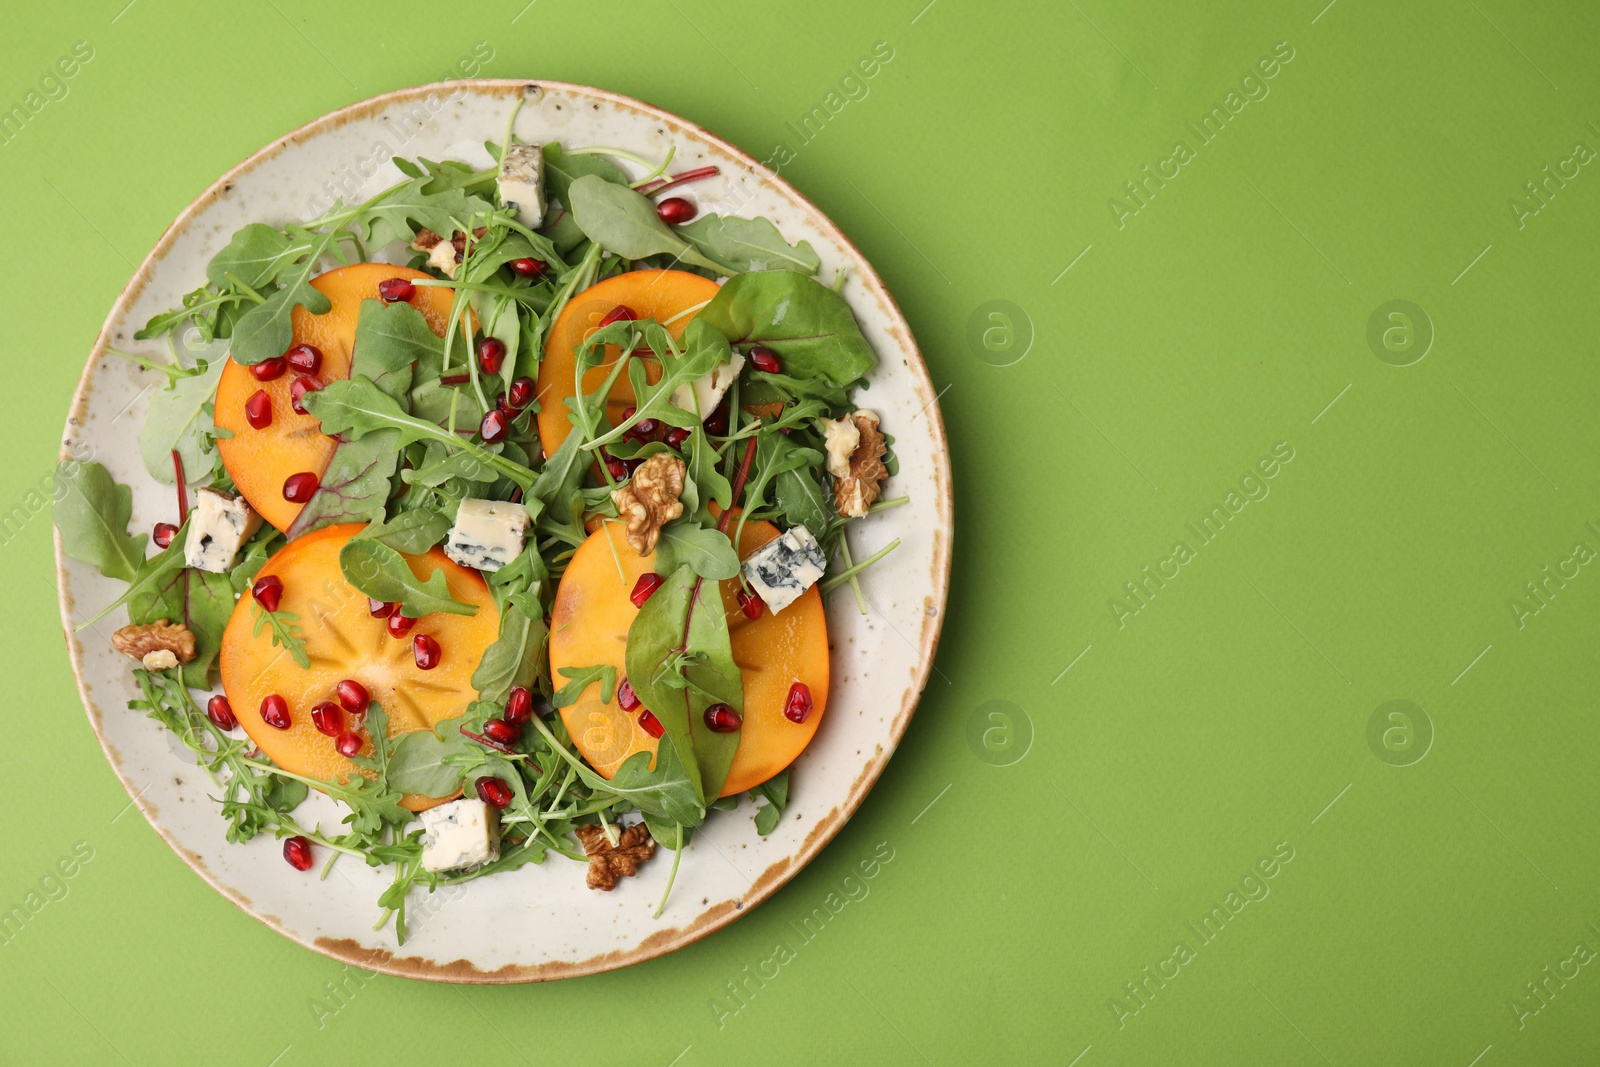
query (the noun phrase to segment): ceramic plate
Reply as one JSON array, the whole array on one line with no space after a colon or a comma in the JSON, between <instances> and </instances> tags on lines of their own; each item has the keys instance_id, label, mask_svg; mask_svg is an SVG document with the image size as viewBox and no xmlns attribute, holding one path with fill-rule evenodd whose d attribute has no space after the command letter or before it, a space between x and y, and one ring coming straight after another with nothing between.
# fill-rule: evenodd
<instances>
[{"instance_id":1,"label":"ceramic plate","mask_svg":"<svg viewBox=\"0 0 1600 1067\"><path fill-rule=\"evenodd\" d=\"M138 327L203 282L205 265L239 227L254 220L280 223L317 214L334 197L356 202L402 177L388 161L393 154L491 164L482 142L499 139L516 96L527 96L515 130L524 141L613 146L656 160L676 145L673 171L715 164L722 176L687 188L703 211L770 218L790 241L808 240L823 260L822 278L846 270L844 293L879 357L868 400L894 438L901 468L884 493L911 501L851 526L858 559L898 536L903 543L862 582L871 609L863 616L847 591L833 594L827 607L834 673L825 725L794 767L790 807L772 835L757 836L748 804L738 813L714 814L686 851L666 912L651 918L671 866L658 858L610 894L586 889L583 866L561 858L412 899L411 938L399 947L390 928L371 930L388 873L341 861L323 882L288 867L275 840L227 844L209 778L163 728L125 705L137 694L127 659L111 649L109 633L125 621L120 613L78 633L74 628L118 595L122 587L57 551L58 580L69 651L89 719L115 772L160 837L219 892L272 928L330 957L390 974L459 982L518 982L587 974L650 959L719 929L769 896L816 855L862 802L906 728L931 667L946 602L951 553L952 505L946 442L934 390L905 321L873 269L835 226L801 195L742 151L679 117L614 93L568 84L483 80L406 89L347 107L299 129L248 158L207 189L166 232L117 300L94 346L68 416L62 457L94 458L133 490L133 528L146 530L173 513L172 489L149 478L140 459L138 436L155 376L107 352L108 347L151 354L165 349L132 339ZM331 800L313 794L316 814L331 826L342 816Z\"/></svg>"}]
</instances>

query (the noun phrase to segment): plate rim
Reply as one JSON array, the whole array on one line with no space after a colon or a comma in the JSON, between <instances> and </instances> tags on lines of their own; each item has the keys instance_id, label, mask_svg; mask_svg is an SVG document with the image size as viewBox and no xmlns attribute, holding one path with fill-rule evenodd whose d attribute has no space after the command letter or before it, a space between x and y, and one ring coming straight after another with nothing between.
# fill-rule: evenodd
<instances>
[{"instance_id":1,"label":"plate rim","mask_svg":"<svg viewBox=\"0 0 1600 1067\"><path fill-rule=\"evenodd\" d=\"M546 79L471 78L405 87L356 101L308 121L257 150L213 181L175 218L140 263L112 305L94 341L70 403L58 460L70 459L68 444L75 423L86 412L92 374L110 345L113 330L150 281L156 268L191 224L229 192L233 181L291 146L364 118L393 104L444 92L507 94L550 89L638 111L677 130L697 136L734 158L797 204L811 222L854 260L855 279L883 302L892 332L897 331L918 396L926 398L935 450L938 526L933 532L934 558L915 673L890 728L889 741L869 758L843 800L815 824L796 852L767 866L744 896L709 909L685 926L655 931L630 949L605 952L582 961L512 964L487 972L465 958L444 962L364 946L352 940L302 935L214 875L203 859L180 844L162 825L155 808L123 773L122 760L101 729L101 713L85 678L82 646L73 629L73 599L67 589L66 559L59 531L53 527L57 592L70 664L86 715L110 767L154 831L180 859L226 899L276 933L333 960L394 976L463 984L529 983L595 974L649 961L699 940L759 906L811 862L854 815L900 743L929 680L945 619L953 557L953 488L949 448L941 409L922 352L897 302L866 257L826 214L790 183L748 153L696 123L640 99L593 86Z\"/></svg>"}]
</instances>

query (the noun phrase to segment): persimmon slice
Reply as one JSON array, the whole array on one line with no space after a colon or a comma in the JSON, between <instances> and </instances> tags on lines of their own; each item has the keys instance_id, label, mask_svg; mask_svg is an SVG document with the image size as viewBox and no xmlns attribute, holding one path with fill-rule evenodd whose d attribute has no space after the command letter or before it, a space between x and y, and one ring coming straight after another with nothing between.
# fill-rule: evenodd
<instances>
[{"instance_id":1,"label":"persimmon slice","mask_svg":"<svg viewBox=\"0 0 1600 1067\"><path fill-rule=\"evenodd\" d=\"M677 339L694 316L690 310L711 300L720 289L715 281L692 273L673 270L643 270L620 274L596 284L573 297L551 327L538 379L539 430L546 455L552 455L572 431L565 400L573 395L577 348L598 328L600 320L618 306L630 307L638 319L653 318ZM615 382L607 400L607 410L613 425L620 423L626 408L634 403L634 393L625 373ZM621 352L612 345L601 364L584 373L583 387L586 393L599 389ZM651 365L649 380L656 381L660 372Z\"/></svg>"},{"instance_id":2,"label":"persimmon slice","mask_svg":"<svg viewBox=\"0 0 1600 1067\"><path fill-rule=\"evenodd\" d=\"M241 726L266 755L287 771L321 779L341 779L357 770L312 723L312 708L321 701L336 701L335 688L344 678L359 682L388 715L390 736L435 726L439 721L462 714L477 694L470 681L485 649L498 637L499 613L482 576L447 559L439 548L407 560L416 576L426 582L436 570L444 572L452 598L479 607L475 616L435 613L420 618L403 640L390 636L385 620L372 617L366 596L347 584L338 565L339 552L362 524L341 524L314 531L287 544L264 565L259 576L276 575L284 582L279 614L295 614L311 667L303 670L282 646L273 646L269 624L255 636L257 613L253 597L247 592L238 602L221 641L220 663L223 688ZM286 731L267 725L260 712L261 701L271 693L286 699L292 723ZM418 634L430 635L442 646L442 660L426 672L415 664L412 641ZM412 795L405 806L418 811L442 801ZM361 754L371 754L370 741Z\"/></svg>"},{"instance_id":3,"label":"persimmon slice","mask_svg":"<svg viewBox=\"0 0 1600 1067\"><path fill-rule=\"evenodd\" d=\"M215 403L215 424L233 436L218 441L218 451L229 474L251 506L278 530L287 530L304 505L283 499L284 482L292 473L307 472L323 475L337 442L322 433L317 418L294 412L290 390L297 375L293 368L269 383L258 381L248 367L234 363L230 357L220 378ZM378 285L387 278L427 279L425 272L383 263L364 263L337 268L312 279L311 286L328 297L332 306L326 314L312 315L302 307L292 309L293 344L310 344L321 350L324 359L316 378L319 385L349 377L356 329L363 299L378 299ZM410 301L440 337L447 328L454 291L443 287L418 287ZM271 424L257 431L245 418L245 403L258 389L265 391L271 402Z\"/></svg>"},{"instance_id":4,"label":"persimmon slice","mask_svg":"<svg viewBox=\"0 0 1600 1067\"><path fill-rule=\"evenodd\" d=\"M827 706L830 663L825 614L819 591L814 586L777 616L767 612L750 621L737 606L737 579L719 582L735 661L741 669L745 694L744 720L739 745L721 795L730 796L757 786L788 766L813 738ZM639 577L653 569L654 555L641 557L627 544L621 524L609 519L576 551L558 587L551 622L550 659L556 686L565 682L559 669L609 665L616 667L619 686L624 674L627 633L638 610L629 597ZM623 711L614 692L610 702L600 701L600 684L596 681L560 713L575 746L598 772L609 779L627 758L641 751L656 753L658 742L638 724L639 709ZM809 686L815 706L803 724L786 719L784 709L791 686L798 681ZM746 523L738 550L743 559L781 534L776 527L763 521Z\"/></svg>"}]
</instances>

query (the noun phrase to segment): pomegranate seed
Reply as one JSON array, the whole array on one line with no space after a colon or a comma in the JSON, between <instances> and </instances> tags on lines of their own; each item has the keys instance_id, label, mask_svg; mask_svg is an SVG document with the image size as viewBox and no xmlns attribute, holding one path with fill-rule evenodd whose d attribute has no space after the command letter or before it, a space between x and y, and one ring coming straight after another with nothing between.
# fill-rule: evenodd
<instances>
[{"instance_id":1,"label":"pomegranate seed","mask_svg":"<svg viewBox=\"0 0 1600 1067\"><path fill-rule=\"evenodd\" d=\"M762 616L764 609L764 603L759 596L748 590L740 588L735 595L743 613L747 619L754 620L758 619Z\"/></svg>"},{"instance_id":2,"label":"pomegranate seed","mask_svg":"<svg viewBox=\"0 0 1600 1067\"><path fill-rule=\"evenodd\" d=\"M501 394L496 397L494 405L495 409L510 416L514 417L515 411L511 408L506 394Z\"/></svg>"},{"instance_id":3,"label":"pomegranate seed","mask_svg":"<svg viewBox=\"0 0 1600 1067\"><path fill-rule=\"evenodd\" d=\"M757 370L767 373L777 374L782 372L783 366L781 361L777 354L770 349L763 346L754 346L749 351L748 356L750 361Z\"/></svg>"},{"instance_id":4,"label":"pomegranate seed","mask_svg":"<svg viewBox=\"0 0 1600 1067\"><path fill-rule=\"evenodd\" d=\"M641 608L664 582L664 578L660 574L653 572L647 572L638 579L630 595L630 599L635 606Z\"/></svg>"},{"instance_id":5,"label":"pomegranate seed","mask_svg":"<svg viewBox=\"0 0 1600 1067\"><path fill-rule=\"evenodd\" d=\"M739 729L742 724L742 717L728 705L723 703L716 703L707 707L703 715L703 719L707 727L714 732L723 733L730 733Z\"/></svg>"},{"instance_id":6,"label":"pomegranate seed","mask_svg":"<svg viewBox=\"0 0 1600 1067\"><path fill-rule=\"evenodd\" d=\"M512 790L502 779L492 776L483 776L476 779L475 787L478 797L485 803L497 810L503 810L509 806L513 798Z\"/></svg>"},{"instance_id":7,"label":"pomegranate seed","mask_svg":"<svg viewBox=\"0 0 1600 1067\"><path fill-rule=\"evenodd\" d=\"M280 604L284 588L282 580L275 575L267 575L257 579L252 586L252 595L262 608L270 612L276 612Z\"/></svg>"},{"instance_id":8,"label":"pomegranate seed","mask_svg":"<svg viewBox=\"0 0 1600 1067\"><path fill-rule=\"evenodd\" d=\"M247 422L253 429L262 430L271 425L273 418L273 412L271 398L264 390L258 390L247 399L244 405L244 411Z\"/></svg>"},{"instance_id":9,"label":"pomegranate seed","mask_svg":"<svg viewBox=\"0 0 1600 1067\"><path fill-rule=\"evenodd\" d=\"M303 872L310 869L314 861L312 845L308 838L298 835L285 839L283 847L283 856L288 863L297 870Z\"/></svg>"},{"instance_id":10,"label":"pomegranate seed","mask_svg":"<svg viewBox=\"0 0 1600 1067\"><path fill-rule=\"evenodd\" d=\"M263 382L275 380L283 375L287 368L287 360L283 357L274 357L249 366L251 373L257 380Z\"/></svg>"},{"instance_id":11,"label":"pomegranate seed","mask_svg":"<svg viewBox=\"0 0 1600 1067\"><path fill-rule=\"evenodd\" d=\"M261 717L269 725L277 729L284 730L289 729L292 723L287 702L280 694L270 694L261 701L260 708Z\"/></svg>"},{"instance_id":12,"label":"pomegranate seed","mask_svg":"<svg viewBox=\"0 0 1600 1067\"><path fill-rule=\"evenodd\" d=\"M221 730L230 731L238 727L237 719L226 696L219 694L211 697L207 704L207 715L211 722Z\"/></svg>"},{"instance_id":13,"label":"pomegranate seed","mask_svg":"<svg viewBox=\"0 0 1600 1067\"><path fill-rule=\"evenodd\" d=\"M419 634L413 640L413 656L417 667L423 671L431 670L437 667L442 657L442 650L437 640L428 634Z\"/></svg>"},{"instance_id":14,"label":"pomegranate seed","mask_svg":"<svg viewBox=\"0 0 1600 1067\"><path fill-rule=\"evenodd\" d=\"M645 457L637 457L622 461L627 475L631 477L638 468L643 465L645 461Z\"/></svg>"},{"instance_id":15,"label":"pomegranate seed","mask_svg":"<svg viewBox=\"0 0 1600 1067\"><path fill-rule=\"evenodd\" d=\"M519 410L526 407L533 400L536 383L532 378L527 376L515 379L511 384L508 395L508 401L511 407Z\"/></svg>"},{"instance_id":16,"label":"pomegranate seed","mask_svg":"<svg viewBox=\"0 0 1600 1067\"><path fill-rule=\"evenodd\" d=\"M598 328L603 328L620 321L637 321L637 314L633 309L625 305L617 305L599 321Z\"/></svg>"},{"instance_id":17,"label":"pomegranate seed","mask_svg":"<svg viewBox=\"0 0 1600 1067\"><path fill-rule=\"evenodd\" d=\"M320 371L323 359L323 354L320 349L313 345L301 343L290 348L285 357L290 367L305 374L314 375Z\"/></svg>"},{"instance_id":18,"label":"pomegranate seed","mask_svg":"<svg viewBox=\"0 0 1600 1067\"><path fill-rule=\"evenodd\" d=\"M508 724L519 727L529 722L532 716L532 694L527 688L520 686L513 686L509 693L503 718Z\"/></svg>"},{"instance_id":19,"label":"pomegranate seed","mask_svg":"<svg viewBox=\"0 0 1600 1067\"><path fill-rule=\"evenodd\" d=\"M671 448L681 450L683 446L688 440L691 434L690 429L675 427L666 432L665 441Z\"/></svg>"},{"instance_id":20,"label":"pomegranate seed","mask_svg":"<svg viewBox=\"0 0 1600 1067\"><path fill-rule=\"evenodd\" d=\"M284 484L282 494L287 501L298 503L304 503L312 498L320 486L320 477L314 472L301 472L293 474L287 478Z\"/></svg>"},{"instance_id":21,"label":"pomegranate seed","mask_svg":"<svg viewBox=\"0 0 1600 1067\"><path fill-rule=\"evenodd\" d=\"M415 295L415 287L410 280L403 278L390 278L379 283L378 290L379 297L386 303L391 303L408 301Z\"/></svg>"},{"instance_id":22,"label":"pomegranate seed","mask_svg":"<svg viewBox=\"0 0 1600 1067\"><path fill-rule=\"evenodd\" d=\"M627 479L630 473L630 469L624 461L613 457L606 460L606 467L612 479L619 482Z\"/></svg>"},{"instance_id":23,"label":"pomegranate seed","mask_svg":"<svg viewBox=\"0 0 1600 1067\"><path fill-rule=\"evenodd\" d=\"M336 737L344 730L345 716L343 709L332 701L321 701L312 708L312 721L315 728L325 736Z\"/></svg>"},{"instance_id":24,"label":"pomegranate seed","mask_svg":"<svg viewBox=\"0 0 1600 1067\"><path fill-rule=\"evenodd\" d=\"M501 371L506 354L506 346L500 339L492 337L485 337L478 342L477 353L481 370L487 375L498 375Z\"/></svg>"},{"instance_id":25,"label":"pomegranate seed","mask_svg":"<svg viewBox=\"0 0 1600 1067\"><path fill-rule=\"evenodd\" d=\"M352 731L344 731L335 738L335 749L341 755L347 758L352 758L360 753L364 745L363 738L359 734Z\"/></svg>"},{"instance_id":26,"label":"pomegranate seed","mask_svg":"<svg viewBox=\"0 0 1600 1067\"><path fill-rule=\"evenodd\" d=\"M724 435L728 432L730 417L729 410L725 405L714 410L710 416L705 419L705 427L708 432L717 435Z\"/></svg>"},{"instance_id":27,"label":"pomegranate seed","mask_svg":"<svg viewBox=\"0 0 1600 1067\"><path fill-rule=\"evenodd\" d=\"M505 412L498 409L492 409L484 417L480 425L480 436L484 443L493 444L505 439L509 434L511 427L510 416Z\"/></svg>"},{"instance_id":28,"label":"pomegranate seed","mask_svg":"<svg viewBox=\"0 0 1600 1067\"><path fill-rule=\"evenodd\" d=\"M693 219L697 213L695 205L686 199L679 197L670 197L657 202L657 214L661 221L669 225L681 225Z\"/></svg>"},{"instance_id":29,"label":"pomegranate seed","mask_svg":"<svg viewBox=\"0 0 1600 1067\"><path fill-rule=\"evenodd\" d=\"M397 639L404 639L416 623L417 619L405 617L397 611L387 618L387 627L391 636Z\"/></svg>"},{"instance_id":30,"label":"pomegranate seed","mask_svg":"<svg viewBox=\"0 0 1600 1067\"><path fill-rule=\"evenodd\" d=\"M164 549L170 546L178 530L176 525L169 523L158 523L153 527L152 538L157 546Z\"/></svg>"},{"instance_id":31,"label":"pomegranate seed","mask_svg":"<svg viewBox=\"0 0 1600 1067\"><path fill-rule=\"evenodd\" d=\"M804 723L814 707L811 691L805 683L796 682L791 687L787 695L784 712L786 718L795 723Z\"/></svg>"},{"instance_id":32,"label":"pomegranate seed","mask_svg":"<svg viewBox=\"0 0 1600 1067\"><path fill-rule=\"evenodd\" d=\"M533 279L539 278L545 273L547 266L544 261L532 258L519 258L513 260L508 264L513 273L521 277Z\"/></svg>"},{"instance_id":33,"label":"pomegranate seed","mask_svg":"<svg viewBox=\"0 0 1600 1067\"><path fill-rule=\"evenodd\" d=\"M354 714L362 714L367 710L370 701L369 691L360 683L351 679L345 679L338 682L336 686L336 694L339 704L346 710Z\"/></svg>"},{"instance_id":34,"label":"pomegranate seed","mask_svg":"<svg viewBox=\"0 0 1600 1067\"><path fill-rule=\"evenodd\" d=\"M664 727L653 713L646 709L641 711L637 719L640 726L653 738L660 739L664 734Z\"/></svg>"},{"instance_id":35,"label":"pomegranate seed","mask_svg":"<svg viewBox=\"0 0 1600 1067\"><path fill-rule=\"evenodd\" d=\"M618 688L616 696L618 706L624 711L630 712L637 708L641 705L641 701L628 680L624 679Z\"/></svg>"},{"instance_id":36,"label":"pomegranate seed","mask_svg":"<svg viewBox=\"0 0 1600 1067\"><path fill-rule=\"evenodd\" d=\"M386 619L392 616L398 607L396 602L385 602L369 598L369 612L372 617L380 619Z\"/></svg>"},{"instance_id":37,"label":"pomegranate seed","mask_svg":"<svg viewBox=\"0 0 1600 1067\"><path fill-rule=\"evenodd\" d=\"M321 390L321 384L315 379L305 375L299 375L293 381L290 388L291 406L295 413L303 415L307 414L303 404L304 397L307 393Z\"/></svg>"},{"instance_id":38,"label":"pomegranate seed","mask_svg":"<svg viewBox=\"0 0 1600 1067\"><path fill-rule=\"evenodd\" d=\"M511 745L521 738L522 729L498 718L488 720L484 725L483 733L486 737L500 745Z\"/></svg>"}]
</instances>

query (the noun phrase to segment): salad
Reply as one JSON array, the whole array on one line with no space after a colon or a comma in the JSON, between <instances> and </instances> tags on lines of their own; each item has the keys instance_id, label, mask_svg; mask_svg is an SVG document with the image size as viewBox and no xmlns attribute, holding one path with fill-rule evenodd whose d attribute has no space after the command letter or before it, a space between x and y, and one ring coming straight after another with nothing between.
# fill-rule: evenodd
<instances>
[{"instance_id":1,"label":"salad","mask_svg":"<svg viewBox=\"0 0 1600 1067\"><path fill-rule=\"evenodd\" d=\"M140 441L148 475L175 487L172 521L130 531L131 491L95 462L64 460L55 517L63 550L128 588L78 629L125 610L129 622L113 635L140 692L130 705L170 729L211 775L229 841L274 835L295 870L355 861L394 872L378 904L403 943L409 894L514 870L556 854L587 864L587 885L609 891L662 847L678 858L704 820L750 797L757 831L770 834L788 802L790 766L819 730L831 682L824 596L848 584L865 612L857 576L899 544L855 561L846 535L851 521L904 501L882 496L896 459L876 414L856 402L876 356L810 245L788 243L769 220L704 214L684 194L718 168L677 172L618 148L518 142L513 112L485 170L455 161L393 159L403 179L369 199L297 224L249 223L208 264L205 283L135 335L167 343L163 359L117 351L157 381ZM331 826L301 808L313 789L339 803L345 817Z\"/></svg>"}]
</instances>

